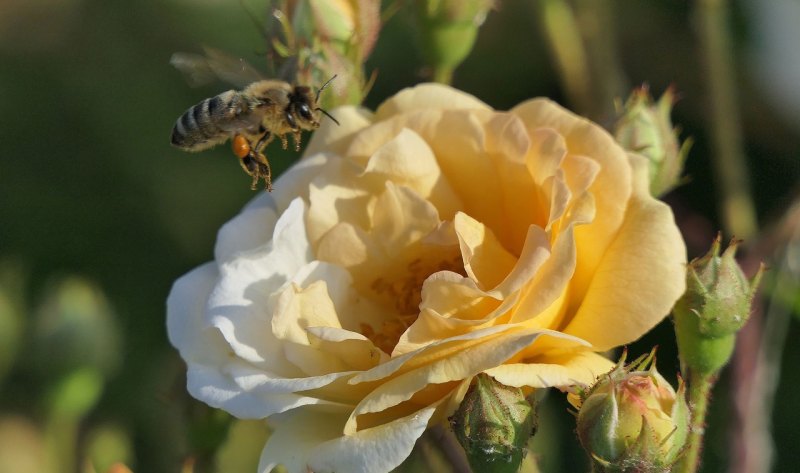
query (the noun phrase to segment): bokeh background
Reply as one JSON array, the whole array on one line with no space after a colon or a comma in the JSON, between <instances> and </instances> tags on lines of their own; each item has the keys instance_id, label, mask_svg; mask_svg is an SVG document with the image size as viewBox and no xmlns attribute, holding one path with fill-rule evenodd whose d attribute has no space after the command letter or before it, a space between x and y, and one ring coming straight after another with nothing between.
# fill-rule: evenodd
<instances>
[{"instance_id":1,"label":"bokeh background","mask_svg":"<svg viewBox=\"0 0 800 473\"><path fill-rule=\"evenodd\" d=\"M227 414L209 409L185 394L185 367L165 337L165 300L174 279L212 257L216 230L255 195L227 147L191 155L169 147L168 137L175 119L190 105L226 89L221 84L193 90L169 64L171 53L213 46L260 65L265 41L242 3L219 0L5 0L0 3L0 473L87 471L89 461L99 473L120 460L137 472L195 471L252 471L265 433L257 424L232 425ZM473 52L455 73L454 85L503 110L533 96L547 96L608 126L612 123L613 99L646 82L656 95L672 84L680 97L672 118L694 142L687 165L688 181L665 199L674 207L692 257L705 250L722 223L718 212L709 99L715 87L702 54L696 3L658 0L577 0L570 2L587 37L587 52L606 74L588 77L590 99L571 94L542 18L563 2L505 0L489 13ZM741 135L761 232L749 252L777 267L800 264L798 252L785 254L788 212L798 195L800 169L800 3L795 0L744 0L731 3L731 22L736 107L741 113ZM789 341L774 340L775 409L760 416L775 441L773 471L796 471L800 461L800 353L797 317L797 298L785 297L778 332ZM425 68L415 48L412 22L402 9L386 23L366 69L378 77L365 103L372 108L402 88L425 80ZM738 365L725 371L714 393L702 471L741 471L736 442L742 429L736 415L737 380L754 368L740 360L759 357L752 347L741 348ZM550 393L541 406L542 431L535 441L543 472L585 471L588 464L575 439L573 420L561 395ZM679 371L671 323L667 321L630 349L637 355L659 344L659 370L668 374ZM300 156L270 147L273 170L280 172ZM248 8L267 19L266 2L246 1ZM774 299L763 301L760 322L773 316Z\"/></svg>"}]
</instances>

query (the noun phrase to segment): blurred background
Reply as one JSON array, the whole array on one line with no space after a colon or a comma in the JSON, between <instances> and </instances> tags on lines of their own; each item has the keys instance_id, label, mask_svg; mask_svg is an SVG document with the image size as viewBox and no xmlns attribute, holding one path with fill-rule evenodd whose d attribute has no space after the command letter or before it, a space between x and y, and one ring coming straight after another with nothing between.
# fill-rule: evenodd
<instances>
[{"instance_id":1,"label":"blurred background","mask_svg":"<svg viewBox=\"0 0 800 473\"><path fill-rule=\"evenodd\" d=\"M203 45L218 48L268 70L262 58L266 45L256 20L268 21L268 2L208 0L4 0L0 5L0 469L1 473L103 471L121 461L137 472L220 471L253 471L265 433L259 424L232 424L228 416L189 398L185 391L185 366L165 336L165 300L174 279L212 257L216 231L256 194L226 146L194 155L170 147L168 137L174 122L187 107L228 88L220 83L193 90L168 62L174 51L200 52ZM672 86L679 97L672 120L694 142L686 165L687 182L664 198L673 206L692 258L707 250L717 230L747 238L744 264L752 275L757 260L767 260L772 269L753 329L743 335L734 365L723 372L712 402L702 471L742 471L741 454L753 424L774 439L773 471L795 471L800 461L800 390L800 346L785 341L799 338L797 285L799 258L797 238L800 144L800 3L795 0L744 0L731 3L729 17L720 16L730 32L733 71L728 85L715 82L702 8L712 2L504 0L488 13L471 53L453 75L453 85L502 110L533 96L547 96L607 126L614 124L614 98L624 100L633 88L647 83L655 96ZM412 17L402 8L385 22L365 70L378 73L364 104L372 108L402 88L427 80L430 72L416 49ZM719 90L733 100L734 115L723 115L734 131L734 151L746 156L746 187L752 191L757 226L737 233L724 213L712 156L720 150L711 101ZM574 436L574 423L561 396L550 395L540 410L543 433L535 441L543 472L587 471L588 464ZM631 349L636 356L659 344L659 370L665 374L679 371L671 322L667 321ZM268 150L274 173L279 173L300 156L274 145ZM561 23L580 28L584 49L572 50ZM740 395L744 385L759 385L754 398ZM747 447L763 451L769 443Z\"/></svg>"}]
</instances>

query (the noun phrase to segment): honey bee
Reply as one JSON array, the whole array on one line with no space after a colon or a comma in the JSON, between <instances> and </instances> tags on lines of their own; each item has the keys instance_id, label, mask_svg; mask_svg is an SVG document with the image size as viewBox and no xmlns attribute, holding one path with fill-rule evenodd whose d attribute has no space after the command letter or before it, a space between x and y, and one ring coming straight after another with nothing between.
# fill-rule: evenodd
<instances>
[{"instance_id":1,"label":"honey bee","mask_svg":"<svg viewBox=\"0 0 800 473\"><path fill-rule=\"evenodd\" d=\"M255 190L260 179L264 179L266 191L272 191L270 163L262 151L277 135L285 150L288 146L287 135L292 135L296 151L300 151L301 135L302 130L312 131L320 126L321 113L330 118L338 125L336 119L318 106L319 95L336 76L332 76L314 95L310 86L292 85L282 80L258 80L248 85L242 90L229 90L210 98L205 99L187 110L178 118L171 132L171 144L186 151L195 152L207 149L231 139L233 151L244 171L252 177L251 189ZM206 73L202 69L207 68L214 74L228 79L243 71L252 76L252 70L242 62L233 62L222 59L221 53L207 49L207 57L184 55L174 55L171 63L188 74Z\"/></svg>"}]
</instances>

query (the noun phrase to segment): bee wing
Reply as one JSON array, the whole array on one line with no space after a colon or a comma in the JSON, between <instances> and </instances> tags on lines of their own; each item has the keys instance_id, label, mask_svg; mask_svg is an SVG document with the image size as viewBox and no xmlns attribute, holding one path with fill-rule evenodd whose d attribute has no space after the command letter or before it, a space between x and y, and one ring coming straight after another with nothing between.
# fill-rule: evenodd
<instances>
[{"instance_id":1,"label":"bee wing","mask_svg":"<svg viewBox=\"0 0 800 473\"><path fill-rule=\"evenodd\" d=\"M233 57L219 50L205 47L205 55L186 53L174 53L170 60L170 64L183 73L190 85L195 86L207 85L218 79L238 87L243 88L257 81L264 79L263 75L243 59Z\"/></svg>"}]
</instances>

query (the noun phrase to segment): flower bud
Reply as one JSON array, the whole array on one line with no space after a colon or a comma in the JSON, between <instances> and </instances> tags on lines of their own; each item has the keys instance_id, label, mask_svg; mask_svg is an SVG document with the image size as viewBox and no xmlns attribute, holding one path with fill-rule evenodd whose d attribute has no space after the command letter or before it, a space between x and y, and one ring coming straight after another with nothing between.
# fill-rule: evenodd
<instances>
[{"instance_id":1,"label":"flower bud","mask_svg":"<svg viewBox=\"0 0 800 473\"><path fill-rule=\"evenodd\" d=\"M751 281L747 279L735 259L736 248L739 242L733 240L720 256L721 240L718 235L707 255L692 261L687 267L687 290L675 305L674 314L678 345L682 361L688 369L704 374L714 374L727 363L734 348L736 334L743 326L749 317L752 302L763 272L763 264Z\"/></svg>"},{"instance_id":2,"label":"flower bud","mask_svg":"<svg viewBox=\"0 0 800 473\"><path fill-rule=\"evenodd\" d=\"M687 140L680 144L677 137L678 133L672 124L670 116L675 100L675 95L672 89L668 89L655 103L644 85L632 93L622 109L618 111L618 117L614 129L614 134L618 142L626 149L646 157L650 164L650 186L651 194L657 197L666 193L679 184L685 160L692 141Z\"/></svg>"},{"instance_id":3,"label":"flower bud","mask_svg":"<svg viewBox=\"0 0 800 473\"><path fill-rule=\"evenodd\" d=\"M460 443L464 448L473 471L488 472L514 472L518 470L527 448L527 443L535 427L535 412L520 388L509 387L499 383L489 376L482 373L476 377L474 382L452 419L454 432Z\"/></svg>"},{"instance_id":4,"label":"flower bud","mask_svg":"<svg viewBox=\"0 0 800 473\"><path fill-rule=\"evenodd\" d=\"M37 311L34 325L33 360L39 371L49 379L85 368L96 370L101 375L110 375L117 369L121 358L120 337L111 307L103 292L95 285L79 277L67 277L48 289L43 302Z\"/></svg>"},{"instance_id":5,"label":"flower bud","mask_svg":"<svg viewBox=\"0 0 800 473\"><path fill-rule=\"evenodd\" d=\"M308 2L293 0L282 0L273 11L273 16L279 24L283 38L273 37L271 45L273 50L289 64L296 66L294 81L298 83L320 85L333 76L338 76L337 81L331 85L332 91L321 96L322 108L330 108L346 104L360 104L368 88L363 66L377 39L380 25L380 0L312 0Z\"/></svg>"},{"instance_id":6,"label":"flower bud","mask_svg":"<svg viewBox=\"0 0 800 473\"><path fill-rule=\"evenodd\" d=\"M655 369L655 350L650 355L641 357L627 366L623 366L625 353L613 370L599 379L591 388L577 396L571 394L570 401L578 410L577 431L581 444L591 456L595 471L606 472L668 472L682 453L688 432L689 415L685 397L684 383L680 383L677 394L669 384Z\"/></svg>"},{"instance_id":7,"label":"flower bud","mask_svg":"<svg viewBox=\"0 0 800 473\"><path fill-rule=\"evenodd\" d=\"M478 29L483 23L489 10L495 3L491 0L416 0L414 4L419 25L420 41L423 55L428 65L432 66L437 71L447 71L447 77L437 77L437 81L444 82L449 82L449 75L469 54L476 40Z\"/></svg>"}]
</instances>

